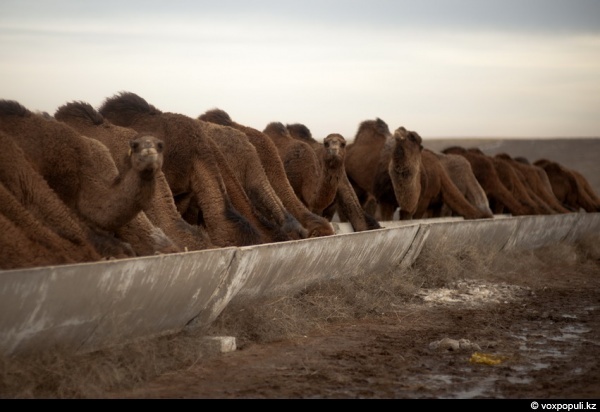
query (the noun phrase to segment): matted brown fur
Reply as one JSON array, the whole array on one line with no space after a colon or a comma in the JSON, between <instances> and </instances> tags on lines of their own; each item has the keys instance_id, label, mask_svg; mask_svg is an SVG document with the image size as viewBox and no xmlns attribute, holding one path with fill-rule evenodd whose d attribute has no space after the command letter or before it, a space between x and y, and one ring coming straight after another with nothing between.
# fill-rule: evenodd
<instances>
[{"instance_id":1,"label":"matted brown fur","mask_svg":"<svg viewBox=\"0 0 600 412\"><path fill-rule=\"evenodd\" d=\"M198 120L206 132L219 147L222 152L227 154L226 159L239 180L260 217L266 221L273 231L272 237L273 241L279 241L303 239L307 237L307 231L300 223L285 207L273 188L266 174L256 149L250 142L245 133L232 127L209 122L210 115L200 115Z\"/></svg>"},{"instance_id":2,"label":"matted brown fur","mask_svg":"<svg viewBox=\"0 0 600 412\"><path fill-rule=\"evenodd\" d=\"M2 129L9 133L27 154L35 168L44 178L65 204L77 213L82 220L95 231L114 233L132 222L150 199L154 186L153 171L131 169L120 175L107 148L96 140L83 136L64 123L46 119L29 111L16 102L10 101L2 101L0 110L2 118Z\"/></svg>"},{"instance_id":3,"label":"matted brown fur","mask_svg":"<svg viewBox=\"0 0 600 412\"><path fill-rule=\"evenodd\" d=\"M293 138L306 142L311 146L321 161L323 172L319 192L317 203L321 202L319 209L314 211L331 221L337 211L340 220L350 222L355 232L381 228L379 222L364 210L346 174L345 166L346 146L346 139L340 134L332 133L325 137L322 144L313 138L312 134L305 124L296 123L285 125Z\"/></svg>"},{"instance_id":4,"label":"matted brown fur","mask_svg":"<svg viewBox=\"0 0 600 412\"><path fill-rule=\"evenodd\" d=\"M245 203L245 198L233 199L235 187L228 188L215 153L214 142L204 133L196 120L182 114L160 111L135 93L121 92L105 100L98 111L102 116L118 126L128 127L140 132L151 132L165 142L165 146L163 170L179 211L184 216L192 201L199 212L213 244L221 247L250 245L264 243L265 239L262 233L250 222L249 218L235 207L235 203ZM225 169L228 164L221 164ZM235 180L228 183L235 184Z\"/></svg>"},{"instance_id":5,"label":"matted brown fur","mask_svg":"<svg viewBox=\"0 0 600 412\"><path fill-rule=\"evenodd\" d=\"M516 160L506 153L500 153L495 155L496 158L501 158L506 160L516 169L520 171L525 178L525 182L533 193L534 193L553 210L558 213L570 213L571 211L564 207L558 200L554 194L549 180L546 174L542 168Z\"/></svg>"},{"instance_id":6,"label":"matted brown fur","mask_svg":"<svg viewBox=\"0 0 600 412\"><path fill-rule=\"evenodd\" d=\"M306 228L308 237L328 236L335 234L333 228L327 219L311 212L300 200L296 195L287 177L283 164L276 146L269 136L254 128L234 122L226 112L221 109L212 109L203 114L203 119L214 123L232 127L244 133L247 137L250 143L255 147L266 175L271 185L287 210Z\"/></svg>"},{"instance_id":7,"label":"matted brown fur","mask_svg":"<svg viewBox=\"0 0 600 412\"><path fill-rule=\"evenodd\" d=\"M600 212L600 200L596 200L597 198L591 189L587 190L586 185L589 186L586 179L579 174L579 178L573 170L557 162L543 158L535 161L533 164L544 169L549 180L554 194L562 204L574 211L579 211L582 209L588 212Z\"/></svg>"},{"instance_id":8,"label":"matted brown fur","mask_svg":"<svg viewBox=\"0 0 600 412\"><path fill-rule=\"evenodd\" d=\"M0 241L2 253L0 255L0 270L95 261L101 260L102 256L94 247L90 241L83 224L49 186L42 176L35 170L20 147L6 134L0 131L0 143L3 149L0 153L0 225Z\"/></svg>"},{"instance_id":9,"label":"matted brown fur","mask_svg":"<svg viewBox=\"0 0 600 412\"><path fill-rule=\"evenodd\" d=\"M493 162L491 158L483 154L468 150L465 148L457 146L452 146L442 150L442 153L449 154L457 154L463 156L470 162L473 172L481 186L484 190L489 201L491 209L495 212L500 209L517 216L518 215L530 215L532 211L528 208L508 190L499 177Z\"/></svg>"},{"instance_id":10,"label":"matted brown fur","mask_svg":"<svg viewBox=\"0 0 600 412\"><path fill-rule=\"evenodd\" d=\"M455 185L467 200L484 214L490 216L494 215L489 205L489 201L483 189L477 180L472 170L470 163L462 156L451 154L435 153L446 172ZM447 205L443 205L440 216L457 216Z\"/></svg>"},{"instance_id":11,"label":"matted brown fur","mask_svg":"<svg viewBox=\"0 0 600 412\"><path fill-rule=\"evenodd\" d=\"M133 129L115 125L107 120L88 103L80 101L74 101L59 107L55 113L55 118L69 125L82 134L98 140L108 147L118 168L122 172L126 166L126 162L130 148L130 143L142 135ZM179 250L201 250L217 247L212 244L205 228L190 224L184 220L178 211L162 168L156 175L156 185L152 200L144 210L151 223L160 228L178 246Z\"/></svg>"}]
</instances>

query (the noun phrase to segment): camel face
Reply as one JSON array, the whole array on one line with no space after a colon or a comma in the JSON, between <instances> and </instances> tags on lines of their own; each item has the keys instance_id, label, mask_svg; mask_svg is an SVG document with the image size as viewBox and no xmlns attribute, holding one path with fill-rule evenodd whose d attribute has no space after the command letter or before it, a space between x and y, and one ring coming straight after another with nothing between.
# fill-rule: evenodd
<instances>
[{"instance_id":1,"label":"camel face","mask_svg":"<svg viewBox=\"0 0 600 412\"><path fill-rule=\"evenodd\" d=\"M395 174L397 178L404 180L411 177L416 178L421 165L421 154L423 149L421 137L416 133L400 127L394 132L394 143L389 171L393 180Z\"/></svg>"},{"instance_id":2,"label":"camel face","mask_svg":"<svg viewBox=\"0 0 600 412\"><path fill-rule=\"evenodd\" d=\"M416 210L418 201L421 194L422 153L423 149L421 137L416 132L408 131L405 128L401 127L394 132L394 144L388 170L395 196L401 211L408 216L412 216Z\"/></svg>"},{"instance_id":3,"label":"camel face","mask_svg":"<svg viewBox=\"0 0 600 412\"><path fill-rule=\"evenodd\" d=\"M156 137L149 135L143 135L130 141L130 155L133 168L138 171L147 173L149 177L153 177L155 173L161 169L163 164L163 158L164 142Z\"/></svg>"},{"instance_id":4,"label":"camel face","mask_svg":"<svg viewBox=\"0 0 600 412\"><path fill-rule=\"evenodd\" d=\"M327 163L336 165L340 166L344 164L345 155L346 151L346 141L344 137L338 134L330 134L325 138L323 143L325 150L325 159Z\"/></svg>"}]
</instances>

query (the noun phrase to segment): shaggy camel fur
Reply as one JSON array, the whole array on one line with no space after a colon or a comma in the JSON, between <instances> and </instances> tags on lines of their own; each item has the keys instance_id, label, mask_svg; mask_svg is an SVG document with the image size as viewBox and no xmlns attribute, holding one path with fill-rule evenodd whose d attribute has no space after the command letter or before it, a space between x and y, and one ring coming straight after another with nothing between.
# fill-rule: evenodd
<instances>
[{"instance_id":1,"label":"shaggy camel fur","mask_svg":"<svg viewBox=\"0 0 600 412\"><path fill-rule=\"evenodd\" d=\"M594 193L586 179L579 173L556 162L549 159L542 158L535 161L533 164L544 169L549 180L554 194L561 203L566 207L574 211L579 211L582 209L588 212L600 212L600 200Z\"/></svg>"},{"instance_id":2,"label":"shaggy camel fur","mask_svg":"<svg viewBox=\"0 0 600 412\"><path fill-rule=\"evenodd\" d=\"M313 210L331 221L336 211L342 221L350 222L355 232L382 228L378 222L363 209L353 188L348 179L345 169L346 141L342 135L333 133L325 137L322 144L314 139L309 129L303 124L298 123L285 125L293 138L307 142L315 151L320 161L323 172L316 201Z\"/></svg>"},{"instance_id":3,"label":"shaggy camel fur","mask_svg":"<svg viewBox=\"0 0 600 412\"><path fill-rule=\"evenodd\" d=\"M48 185L44 179L33 167L22 150L11 137L0 131L0 144L3 149L0 153L0 209L1 220L0 241L2 247L0 257L0 269L11 269L51 265L95 261L101 260L102 257L89 240L91 233L86 233L84 225Z\"/></svg>"},{"instance_id":4,"label":"shaggy camel fur","mask_svg":"<svg viewBox=\"0 0 600 412\"><path fill-rule=\"evenodd\" d=\"M514 215L527 215L531 214L531 210L527 207L508 190L499 177L493 162L489 156L475 152L459 146L453 146L444 149L441 153L450 154L457 154L466 158L470 163L473 171L478 181L484 190L489 201L491 209L497 214L499 210L503 210Z\"/></svg>"},{"instance_id":5,"label":"shaggy camel fur","mask_svg":"<svg viewBox=\"0 0 600 412\"><path fill-rule=\"evenodd\" d=\"M106 99L98 111L113 124L139 131L151 132L164 141L165 146L163 170L180 213L185 217L188 208L193 207L199 214L201 218L200 224L206 227L212 243L220 247L253 245L266 242L265 237L250 220L252 216L245 215L236 205L248 203L246 194L238 198L233 197L238 193L243 193L241 186L226 162L219 163L215 150L216 144L205 134L197 120L179 113L162 112L134 93L122 92L112 97Z\"/></svg>"},{"instance_id":6,"label":"shaggy camel fur","mask_svg":"<svg viewBox=\"0 0 600 412\"><path fill-rule=\"evenodd\" d=\"M217 145L222 153L227 153L226 160L234 172L261 218L265 220L269 226L276 228L273 240L279 241L303 239L307 237L307 231L293 215L287 210L271 185L263 167L256 149L250 142L245 133L232 127L217 124L203 119L202 115L197 119L204 131Z\"/></svg>"},{"instance_id":7,"label":"shaggy camel fur","mask_svg":"<svg viewBox=\"0 0 600 412\"><path fill-rule=\"evenodd\" d=\"M206 112L201 116L203 120L222 125L232 127L244 133L250 142L255 148L260 159L262 165L271 185L287 210L298 220L307 231L307 236L312 237L327 236L335 234L333 228L328 220L311 212L300 200L296 195L287 177L282 160L279 155L278 150L271 138L262 132L251 127L242 125L231 120L230 116L224 111L220 109L213 109Z\"/></svg>"},{"instance_id":8,"label":"shaggy camel fur","mask_svg":"<svg viewBox=\"0 0 600 412\"><path fill-rule=\"evenodd\" d=\"M520 171L525 178L525 182L533 193L534 193L553 210L558 213L571 213L571 211L564 207L558 200L554 194L548 177L542 168L521 162L514 159L506 153L500 153L495 155L495 157L503 159L509 162L515 169Z\"/></svg>"},{"instance_id":9,"label":"shaggy camel fur","mask_svg":"<svg viewBox=\"0 0 600 412\"><path fill-rule=\"evenodd\" d=\"M380 159L382 151L387 142L391 145L392 136L386 123L378 117L374 120L366 120L360 123L356 134L353 141L347 145L345 164L346 174L353 187L362 206L370 216L374 216L380 220L385 220L377 210L377 202L373 193L373 185L375 181L375 176L379 169ZM388 204L396 202L393 196L388 199L379 198ZM390 190L381 190L385 193L390 193ZM389 217L387 213L383 213Z\"/></svg>"},{"instance_id":10,"label":"shaggy camel fur","mask_svg":"<svg viewBox=\"0 0 600 412\"><path fill-rule=\"evenodd\" d=\"M477 180L472 170L470 163L462 156L451 154L435 153L448 175L459 190L467 200L484 214L490 217L494 215L489 205L489 201L483 189ZM448 205L444 204L440 216L456 216L457 214L450 209Z\"/></svg>"},{"instance_id":11,"label":"shaggy camel fur","mask_svg":"<svg viewBox=\"0 0 600 412\"><path fill-rule=\"evenodd\" d=\"M108 149L98 141L81 135L67 125L61 122L47 120L32 113L15 101L0 101L1 128L11 135L28 156L36 169L65 203L93 230L117 234L128 226L133 225L132 229L138 228L139 212L149 203L154 187L154 176L161 164L161 159L152 148L149 154L143 150L142 144L133 150L130 158L131 165L124 174L119 174ZM134 233L136 244L131 243L137 255L152 254L156 252L168 253L176 250L168 239L161 231L145 238L150 244L137 243L139 233ZM141 159L150 159L149 163Z\"/></svg>"},{"instance_id":12,"label":"shaggy camel fur","mask_svg":"<svg viewBox=\"0 0 600 412\"><path fill-rule=\"evenodd\" d=\"M289 181L297 196L310 210L314 212L311 208L315 203L318 193L319 184L321 180L322 172L320 162L315 152L310 145L305 142L294 139L290 134L286 127L280 122L270 122L262 132L271 138L277 148Z\"/></svg>"},{"instance_id":13,"label":"shaggy camel fur","mask_svg":"<svg viewBox=\"0 0 600 412\"><path fill-rule=\"evenodd\" d=\"M82 134L100 141L108 148L120 172L124 171L130 148L130 142L134 141L140 134L134 130L112 124L93 108L89 103L80 102L71 102L59 107L54 116L57 120L64 122ZM176 243L181 251L210 249L216 247L211 242L207 232L203 227L192 225L185 221L179 213L176 206L167 181L161 168L156 175L156 187L151 201L144 210L152 224L162 229L165 234Z\"/></svg>"}]
</instances>

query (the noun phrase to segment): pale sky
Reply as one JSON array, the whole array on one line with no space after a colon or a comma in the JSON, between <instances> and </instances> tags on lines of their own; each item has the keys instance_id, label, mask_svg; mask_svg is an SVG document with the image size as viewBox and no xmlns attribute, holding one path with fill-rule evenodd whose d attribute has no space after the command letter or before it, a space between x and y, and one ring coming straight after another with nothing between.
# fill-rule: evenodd
<instances>
[{"instance_id":1,"label":"pale sky","mask_svg":"<svg viewBox=\"0 0 600 412\"><path fill-rule=\"evenodd\" d=\"M84 101L98 108L104 100L123 90L136 93L164 112L175 112L194 117L212 108L224 109L236 121L262 130L270 121L305 124L319 141L329 133L339 133L351 141L361 121L380 117L393 130L402 125L426 138L447 137L600 137L600 0L397 0L209 1L102 1L0 0L0 98L18 101L31 110L52 113L69 101Z\"/></svg>"}]
</instances>

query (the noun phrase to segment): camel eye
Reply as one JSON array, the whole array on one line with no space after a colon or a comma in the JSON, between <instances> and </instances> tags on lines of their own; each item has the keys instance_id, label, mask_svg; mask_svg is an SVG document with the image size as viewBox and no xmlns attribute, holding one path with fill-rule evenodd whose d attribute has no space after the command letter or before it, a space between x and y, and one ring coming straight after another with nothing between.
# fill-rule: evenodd
<instances>
[{"instance_id":1,"label":"camel eye","mask_svg":"<svg viewBox=\"0 0 600 412\"><path fill-rule=\"evenodd\" d=\"M139 146L139 142L135 141L131 141L130 144L131 149L136 150L137 150Z\"/></svg>"},{"instance_id":2,"label":"camel eye","mask_svg":"<svg viewBox=\"0 0 600 412\"><path fill-rule=\"evenodd\" d=\"M346 143L344 142L342 142L341 145L342 148L345 148L346 147Z\"/></svg>"},{"instance_id":3,"label":"camel eye","mask_svg":"<svg viewBox=\"0 0 600 412\"><path fill-rule=\"evenodd\" d=\"M162 151L164 148L164 143L162 141L158 141L157 143L157 147L159 151Z\"/></svg>"}]
</instances>

